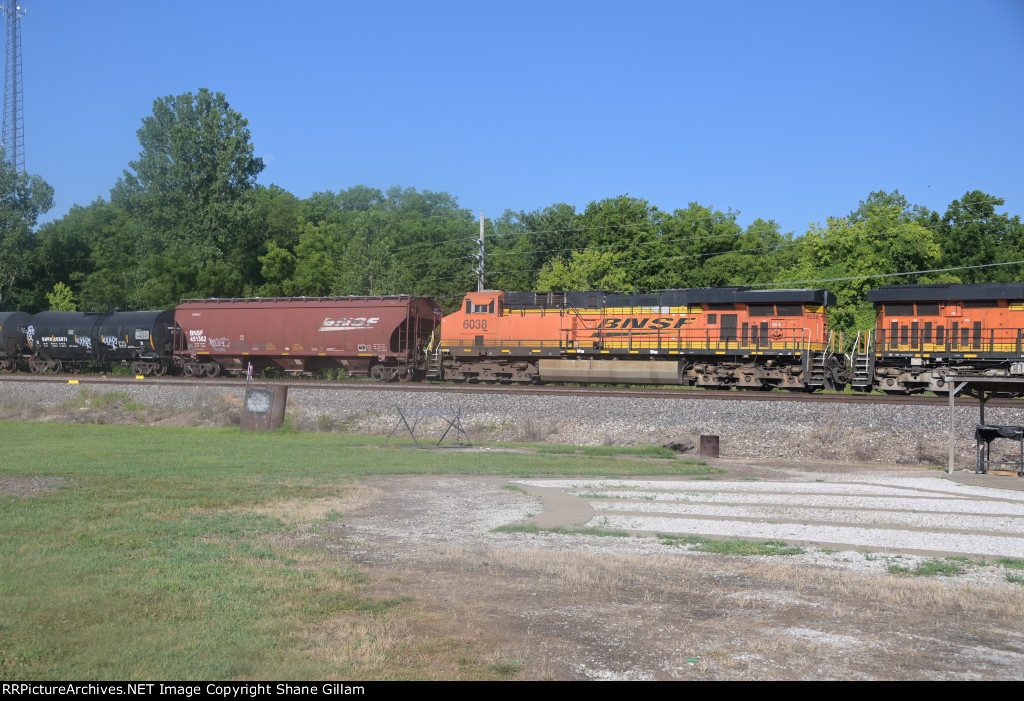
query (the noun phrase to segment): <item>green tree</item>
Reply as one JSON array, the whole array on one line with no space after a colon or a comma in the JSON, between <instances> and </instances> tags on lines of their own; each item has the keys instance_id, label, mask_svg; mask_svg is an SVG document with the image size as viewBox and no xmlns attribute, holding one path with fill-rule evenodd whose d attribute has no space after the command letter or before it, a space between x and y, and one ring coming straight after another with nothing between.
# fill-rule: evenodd
<instances>
[{"instance_id":1,"label":"green tree","mask_svg":"<svg viewBox=\"0 0 1024 701\"><path fill-rule=\"evenodd\" d=\"M24 277L29 265L27 253L32 243L31 236L39 217L53 206L53 188L37 175L31 176L24 172L17 172L12 164L4 158L0 149L0 304L4 304L19 280Z\"/></svg>"},{"instance_id":2,"label":"green tree","mask_svg":"<svg viewBox=\"0 0 1024 701\"><path fill-rule=\"evenodd\" d=\"M985 193L979 190L966 192L962 198L953 201L937 226L943 254L941 267L963 267L1024 260L1024 229L1019 216L1009 217L1006 213L996 214L995 208L1004 204L1005 200ZM966 283L1019 281L1022 270L1022 266L1009 265L1003 266L952 271L951 275L957 280Z\"/></svg>"},{"instance_id":3,"label":"green tree","mask_svg":"<svg viewBox=\"0 0 1024 701\"><path fill-rule=\"evenodd\" d=\"M826 226L814 225L800 241L799 259L796 265L782 274L782 280L827 280L819 285L830 288L837 296L838 304L832 315L835 326L848 332L873 327L874 315L872 305L865 300L866 291L879 286L910 281L916 277L884 277L892 274L936 268L941 256L941 248L937 240L937 232L921 223L929 213L909 205L904 197L897 192L889 193L880 191L873 193L847 217L829 217ZM942 277L916 276L918 282L940 282Z\"/></svg>"},{"instance_id":4,"label":"green tree","mask_svg":"<svg viewBox=\"0 0 1024 701\"><path fill-rule=\"evenodd\" d=\"M495 289L527 291L538 289L538 276L546 266L550 271L557 260L560 270L566 269L565 261L570 259L574 250L586 247L586 232L579 227L579 216L573 206L565 203L558 203L531 212L506 210L501 217L494 221L486 235L485 267L487 272L486 284Z\"/></svg>"},{"instance_id":5,"label":"green tree","mask_svg":"<svg viewBox=\"0 0 1024 701\"><path fill-rule=\"evenodd\" d=\"M53 288L53 292L46 295L49 303L49 311L77 311L77 306L71 288L63 282L57 282Z\"/></svg>"},{"instance_id":6,"label":"green tree","mask_svg":"<svg viewBox=\"0 0 1024 701\"><path fill-rule=\"evenodd\" d=\"M741 238L744 229L736 222L736 214L731 211L724 212L692 201L685 209L678 209L665 219L662 229L663 236L658 246L652 247L661 259L656 287L674 288L716 286L729 284L735 268L741 264L736 256L709 265L709 261L720 255L744 248ZM759 233L763 227L757 227L750 233L750 238L756 240L752 248L762 246ZM768 238L774 238L774 234L769 234Z\"/></svg>"},{"instance_id":7,"label":"green tree","mask_svg":"<svg viewBox=\"0 0 1024 701\"><path fill-rule=\"evenodd\" d=\"M137 133L142 150L112 191L112 201L125 207L131 218L131 232L137 244L133 253L145 268L140 301L146 305L166 306L174 303L179 296L202 294L210 285L238 290L247 278L255 278L260 268L257 257L263 249L259 202L254 196L255 178L265 168L262 160L255 156L247 121L229 105L224 95L202 88L195 94L190 93L158 99ZM231 271L230 279L224 280L223 271Z\"/></svg>"},{"instance_id":8,"label":"green tree","mask_svg":"<svg viewBox=\"0 0 1024 701\"><path fill-rule=\"evenodd\" d=\"M538 285L542 288L557 286L569 289L635 290L659 286L665 265L658 247L661 242L664 214L644 200L626 195L591 202L575 222L577 230L585 234L585 239L569 252L561 253L550 259L538 277Z\"/></svg>"},{"instance_id":9,"label":"green tree","mask_svg":"<svg viewBox=\"0 0 1024 701\"><path fill-rule=\"evenodd\" d=\"M777 279L779 271L792 266L796 261L796 247L791 234L785 235L780 232L778 224L772 220L765 221L759 218L752 223L740 235L730 232L729 240L732 250L720 254L704 257L701 269L702 284L715 285L746 285L767 283ZM695 271L691 270L689 275L695 278Z\"/></svg>"}]
</instances>

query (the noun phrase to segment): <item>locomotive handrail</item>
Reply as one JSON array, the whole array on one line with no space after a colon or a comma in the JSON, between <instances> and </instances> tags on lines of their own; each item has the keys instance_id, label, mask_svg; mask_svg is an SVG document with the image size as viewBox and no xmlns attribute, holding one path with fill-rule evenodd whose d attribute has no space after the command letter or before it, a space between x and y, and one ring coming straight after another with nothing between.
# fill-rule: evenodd
<instances>
[{"instance_id":1,"label":"locomotive handrail","mask_svg":"<svg viewBox=\"0 0 1024 701\"><path fill-rule=\"evenodd\" d=\"M936 329L913 329L901 324L895 337L891 328L877 328L873 331L876 341L875 348L876 352L921 353L949 353L962 354L969 357L977 353L1009 353L1024 354L1024 328L961 327L955 330L944 328L941 343Z\"/></svg>"}]
</instances>

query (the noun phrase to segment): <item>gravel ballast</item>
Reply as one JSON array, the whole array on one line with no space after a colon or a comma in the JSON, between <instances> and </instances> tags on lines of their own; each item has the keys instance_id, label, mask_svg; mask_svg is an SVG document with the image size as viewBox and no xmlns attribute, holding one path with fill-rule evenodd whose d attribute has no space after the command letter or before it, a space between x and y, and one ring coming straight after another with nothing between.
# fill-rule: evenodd
<instances>
[{"instance_id":1,"label":"gravel ballast","mask_svg":"<svg viewBox=\"0 0 1024 701\"><path fill-rule=\"evenodd\" d=\"M292 386L288 395L288 414L300 429L387 434L399 419L397 407L451 407L461 409L463 424L474 441L542 442L575 445L637 446L679 444L685 452L697 452L700 435L719 435L721 456L733 458L825 460L914 465L945 465L949 419L947 407L903 404L834 404L785 401L536 395L521 393L479 393L377 391L360 388L323 389ZM149 407L175 411L190 410L218 416L240 412L243 388L194 385L159 385L142 381L128 381L123 384L87 384L78 385L35 382L0 382L0 404L56 407L80 400L83 392L99 395L117 391ZM978 421L977 406L956 408L956 462L965 467L974 461L974 427ZM1024 409L991 407L986 410L987 424L1024 425ZM417 436L440 436L440 419L423 420L417 430ZM1014 452L1010 441L993 442L993 457Z\"/></svg>"}]
</instances>

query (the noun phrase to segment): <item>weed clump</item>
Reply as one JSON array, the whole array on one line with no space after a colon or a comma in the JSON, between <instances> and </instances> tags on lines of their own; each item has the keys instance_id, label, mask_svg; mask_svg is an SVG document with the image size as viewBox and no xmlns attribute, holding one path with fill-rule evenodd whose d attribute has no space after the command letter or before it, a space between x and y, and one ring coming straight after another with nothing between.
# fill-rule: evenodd
<instances>
[{"instance_id":1,"label":"weed clump","mask_svg":"<svg viewBox=\"0 0 1024 701\"><path fill-rule=\"evenodd\" d=\"M782 541L751 541L740 539L718 539L701 536L670 534L658 534L657 537L662 544L672 546L690 546L690 549L702 552L747 556L752 555L774 556L803 554L805 550L798 546L791 546Z\"/></svg>"},{"instance_id":2,"label":"weed clump","mask_svg":"<svg viewBox=\"0 0 1024 701\"><path fill-rule=\"evenodd\" d=\"M617 529L608 529L597 527L542 527L532 524L512 524L493 528L491 532L502 533L523 533L535 535L543 534L586 535L620 537L630 537L630 533L626 531Z\"/></svg>"},{"instance_id":3,"label":"weed clump","mask_svg":"<svg viewBox=\"0 0 1024 701\"><path fill-rule=\"evenodd\" d=\"M947 558L946 560L934 559L926 560L919 563L912 569L898 565L891 565L887 568L890 574L902 574L920 576L934 576L938 575L947 576L955 576L961 574L966 570L957 562Z\"/></svg>"}]
</instances>

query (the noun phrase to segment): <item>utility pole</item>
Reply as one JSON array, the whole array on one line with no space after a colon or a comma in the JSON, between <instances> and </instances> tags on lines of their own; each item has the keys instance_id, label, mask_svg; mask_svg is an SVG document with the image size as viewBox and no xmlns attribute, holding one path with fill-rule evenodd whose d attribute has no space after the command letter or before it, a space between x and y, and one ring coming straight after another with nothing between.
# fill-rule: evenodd
<instances>
[{"instance_id":1,"label":"utility pole","mask_svg":"<svg viewBox=\"0 0 1024 701\"><path fill-rule=\"evenodd\" d=\"M2 132L2 145L5 151L5 157L14 167L17 173L25 172L25 152L24 133L22 59L21 54L21 20L26 11L14 0L10 0L0 7L5 21L6 33L5 71Z\"/></svg>"},{"instance_id":2,"label":"utility pole","mask_svg":"<svg viewBox=\"0 0 1024 701\"><path fill-rule=\"evenodd\" d=\"M480 224L477 259L478 257L478 292L482 292L484 289L484 211L480 212Z\"/></svg>"}]
</instances>

